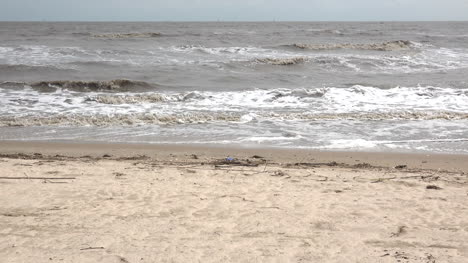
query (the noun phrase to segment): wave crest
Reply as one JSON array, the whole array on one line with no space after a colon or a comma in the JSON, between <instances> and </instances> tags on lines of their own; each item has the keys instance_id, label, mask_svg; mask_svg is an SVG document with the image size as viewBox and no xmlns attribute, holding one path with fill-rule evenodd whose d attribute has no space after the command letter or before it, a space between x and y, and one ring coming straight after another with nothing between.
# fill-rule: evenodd
<instances>
[{"instance_id":1,"label":"wave crest","mask_svg":"<svg viewBox=\"0 0 468 263\"><path fill-rule=\"evenodd\" d=\"M110 91L117 92L128 91L132 91L144 89L148 89L154 87L154 86L146 82L140 81L136 81L124 79L115 79L117 80L103 81L72 81L68 80L64 81L44 81L32 83L30 85L32 88L44 90L48 90L60 88L69 90L82 92L93 91Z\"/></svg>"},{"instance_id":2,"label":"wave crest","mask_svg":"<svg viewBox=\"0 0 468 263\"><path fill-rule=\"evenodd\" d=\"M298 43L289 45L295 48L311 50L326 50L349 49L366 50L385 51L389 51L406 50L411 48L415 45L411 41L403 40L398 40L396 41L391 41L379 43L357 44L352 43L332 44L300 44Z\"/></svg>"},{"instance_id":3,"label":"wave crest","mask_svg":"<svg viewBox=\"0 0 468 263\"><path fill-rule=\"evenodd\" d=\"M101 34L97 34L91 35L95 38L104 38L115 39L134 38L148 38L157 37L161 36L161 33L157 32L147 32L143 33L117 33Z\"/></svg>"},{"instance_id":4,"label":"wave crest","mask_svg":"<svg viewBox=\"0 0 468 263\"><path fill-rule=\"evenodd\" d=\"M293 57L291 58L259 58L255 59L255 62L260 63L274 65L279 65L283 66L288 65L294 65L306 62L309 59L306 57Z\"/></svg>"}]
</instances>

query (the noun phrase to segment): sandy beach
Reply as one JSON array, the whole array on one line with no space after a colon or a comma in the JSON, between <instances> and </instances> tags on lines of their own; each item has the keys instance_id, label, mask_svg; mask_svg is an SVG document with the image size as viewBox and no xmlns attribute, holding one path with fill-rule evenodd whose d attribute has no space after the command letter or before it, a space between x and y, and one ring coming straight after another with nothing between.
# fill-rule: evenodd
<instances>
[{"instance_id":1,"label":"sandy beach","mask_svg":"<svg viewBox=\"0 0 468 263\"><path fill-rule=\"evenodd\" d=\"M468 155L446 155L334 152L298 150L208 148L210 147L26 142L0 142L0 257L2 262L323 262L468 262Z\"/></svg>"}]
</instances>

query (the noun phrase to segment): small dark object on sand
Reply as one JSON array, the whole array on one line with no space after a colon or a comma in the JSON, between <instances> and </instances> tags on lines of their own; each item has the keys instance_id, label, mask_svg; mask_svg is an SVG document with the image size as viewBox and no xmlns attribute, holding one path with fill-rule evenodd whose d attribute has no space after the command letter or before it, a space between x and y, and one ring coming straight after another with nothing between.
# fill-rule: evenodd
<instances>
[{"instance_id":1,"label":"small dark object on sand","mask_svg":"<svg viewBox=\"0 0 468 263\"><path fill-rule=\"evenodd\" d=\"M259 159L264 159L264 157L258 155L254 155L250 158Z\"/></svg>"},{"instance_id":2,"label":"small dark object on sand","mask_svg":"<svg viewBox=\"0 0 468 263\"><path fill-rule=\"evenodd\" d=\"M407 231L406 232L407 227L405 226L399 226L396 232L391 234L391 237L398 237L406 233Z\"/></svg>"},{"instance_id":3,"label":"small dark object on sand","mask_svg":"<svg viewBox=\"0 0 468 263\"><path fill-rule=\"evenodd\" d=\"M425 189L439 190L443 189L442 188L435 185L429 185L425 187L427 188Z\"/></svg>"},{"instance_id":4,"label":"small dark object on sand","mask_svg":"<svg viewBox=\"0 0 468 263\"><path fill-rule=\"evenodd\" d=\"M276 176L281 177L286 175L283 171L279 170L277 171L276 171L270 176Z\"/></svg>"},{"instance_id":5,"label":"small dark object on sand","mask_svg":"<svg viewBox=\"0 0 468 263\"><path fill-rule=\"evenodd\" d=\"M192 159L199 159L197 155L195 154L193 154L191 155Z\"/></svg>"},{"instance_id":6,"label":"small dark object on sand","mask_svg":"<svg viewBox=\"0 0 468 263\"><path fill-rule=\"evenodd\" d=\"M224 165L235 166L247 166L256 167L260 164L256 163L252 163L251 161L247 160L240 160L236 158L231 157L227 157L227 158L220 160L215 161L213 164L216 166Z\"/></svg>"},{"instance_id":7,"label":"small dark object on sand","mask_svg":"<svg viewBox=\"0 0 468 263\"><path fill-rule=\"evenodd\" d=\"M93 250L100 249L104 249L104 247L88 247L86 248L82 248L79 250Z\"/></svg>"},{"instance_id":8,"label":"small dark object on sand","mask_svg":"<svg viewBox=\"0 0 468 263\"><path fill-rule=\"evenodd\" d=\"M395 169L403 169L407 168L407 165L399 165L395 166Z\"/></svg>"},{"instance_id":9,"label":"small dark object on sand","mask_svg":"<svg viewBox=\"0 0 468 263\"><path fill-rule=\"evenodd\" d=\"M106 158L108 158L112 156L108 154L105 154L101 157Z\"/></svg>"},{"instance_id":10,"label":"small dark object on sand","mask_svg":"<svg viewBox=\"0 0 468 263\"><path fill-rule=\"evenodd\" d=\"M371 168L372 166L371 164L367 163L359 163L352 166L355 168Z\"/></svg>"}]
</instances>

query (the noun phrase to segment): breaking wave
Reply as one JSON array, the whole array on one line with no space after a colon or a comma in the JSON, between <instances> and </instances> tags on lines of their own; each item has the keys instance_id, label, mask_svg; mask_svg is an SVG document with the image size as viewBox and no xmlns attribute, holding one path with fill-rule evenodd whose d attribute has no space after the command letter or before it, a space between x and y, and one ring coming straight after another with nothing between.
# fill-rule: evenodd
<instances>
[{"instance_id":1,"label":"breaking wave","mask_svg":"<svg viewBox=\"0 0 468 263\"><path fill-rule=\"evenodd\" d=\"M97 34L91 35L95 38L104 38L115 39L134 38L150 38L157 37L161 36L161 33L157 32L148 32L144 33L117 33L101 34Z\"/></svg>"},{"instance_id":2,"label":"breaking wave","mask_svg":"<svg viewBox=\"0 0 468 263\"><path fill-rule=\"evenodd\" d=\"M248 113L250 114L232 112L228 113L205 112L177 114L140 113L130 114L98 115L67 114L48 116L0 117L0 127L11 127L48 126L121 126L144 125L165 125L188 124L195 124L217 122L241 122L260 121L264 120L269 121L324 121L345 120L360 121L393 120L468 120L468 113L448 112L440 112L406 111L396 112L376 113L319 113L315 114L299 113Z\"/></svg>"},{"instance_id":3,"label":"breaking wave","mask_svg":"<svg viewBox=\"0 0 468 263\"><path fill-rule=\"evenodd\" d=\"M231 114L215 114L211 113L177 114L172 115L160 114L140 113L142 114L126 114L104 115L81 115L77 114L69 115L61 115L42 117L35 116L15 117L0 117L0 126L18 126L22 127L33 126L122 126L137 125L160 124L177 124L200 123L219 121L241 121L241 115Z\"/></svg>"},{"instance_id":4,"label":"breaking wave","mask_svg":"<svg viewBox=\"0 0 468 263\"><path fill-rule=\"evenodd\" d=\"M99 103L104 104L116 105L121 104L136 104L145 102L148 103L154 103L168 101L169 97L161 94L147 94L149 95L140 94L138 95L126 95L128 96L120 95L115 96L105 95L100 95L86 98L85 101L90 101Z\"/></svg>"},{"instance_id":5,"label":"breaking wave","mask_svg":"<svg viewBox=\"0 0 468 263\"><path fill-rule=\"evenodd\" d=\"M413 42L405 40L399 40L393 41L378 43L358 44L353 43L331 44L302 44L296 43L289 46L292 47L301 49L314 50L328 50L349 49L364 50L387 51L391 51L406 50L410 49L416 45Z\"/></svg>"}]
</instances>

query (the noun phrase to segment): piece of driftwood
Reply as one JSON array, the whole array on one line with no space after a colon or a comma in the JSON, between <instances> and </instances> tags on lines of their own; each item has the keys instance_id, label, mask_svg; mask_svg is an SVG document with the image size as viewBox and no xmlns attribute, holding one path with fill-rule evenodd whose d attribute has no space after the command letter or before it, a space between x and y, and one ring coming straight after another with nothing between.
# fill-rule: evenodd
<instances>
[{"instance_id":1,"label":"piece of driftwood","mask_svg":"<svg viewBox=\"0 0 468 263\"><path fill-rule=\"evenodd\" d=\"M79 250L89 250L102 249L106 249L103 247L88 247L86 248L82 248Z\"/></svg>"},{"instance_id":2,"label":"piece of driftwood","mask_svg":"<svg viewBox=\"0 0 468 263\"><path fill-rule=\"evenodd\" d=\"M70 180L77 179L74 177L0 177L0 179L24 179L47 180Z\"/></svg>"}]
</instances>

